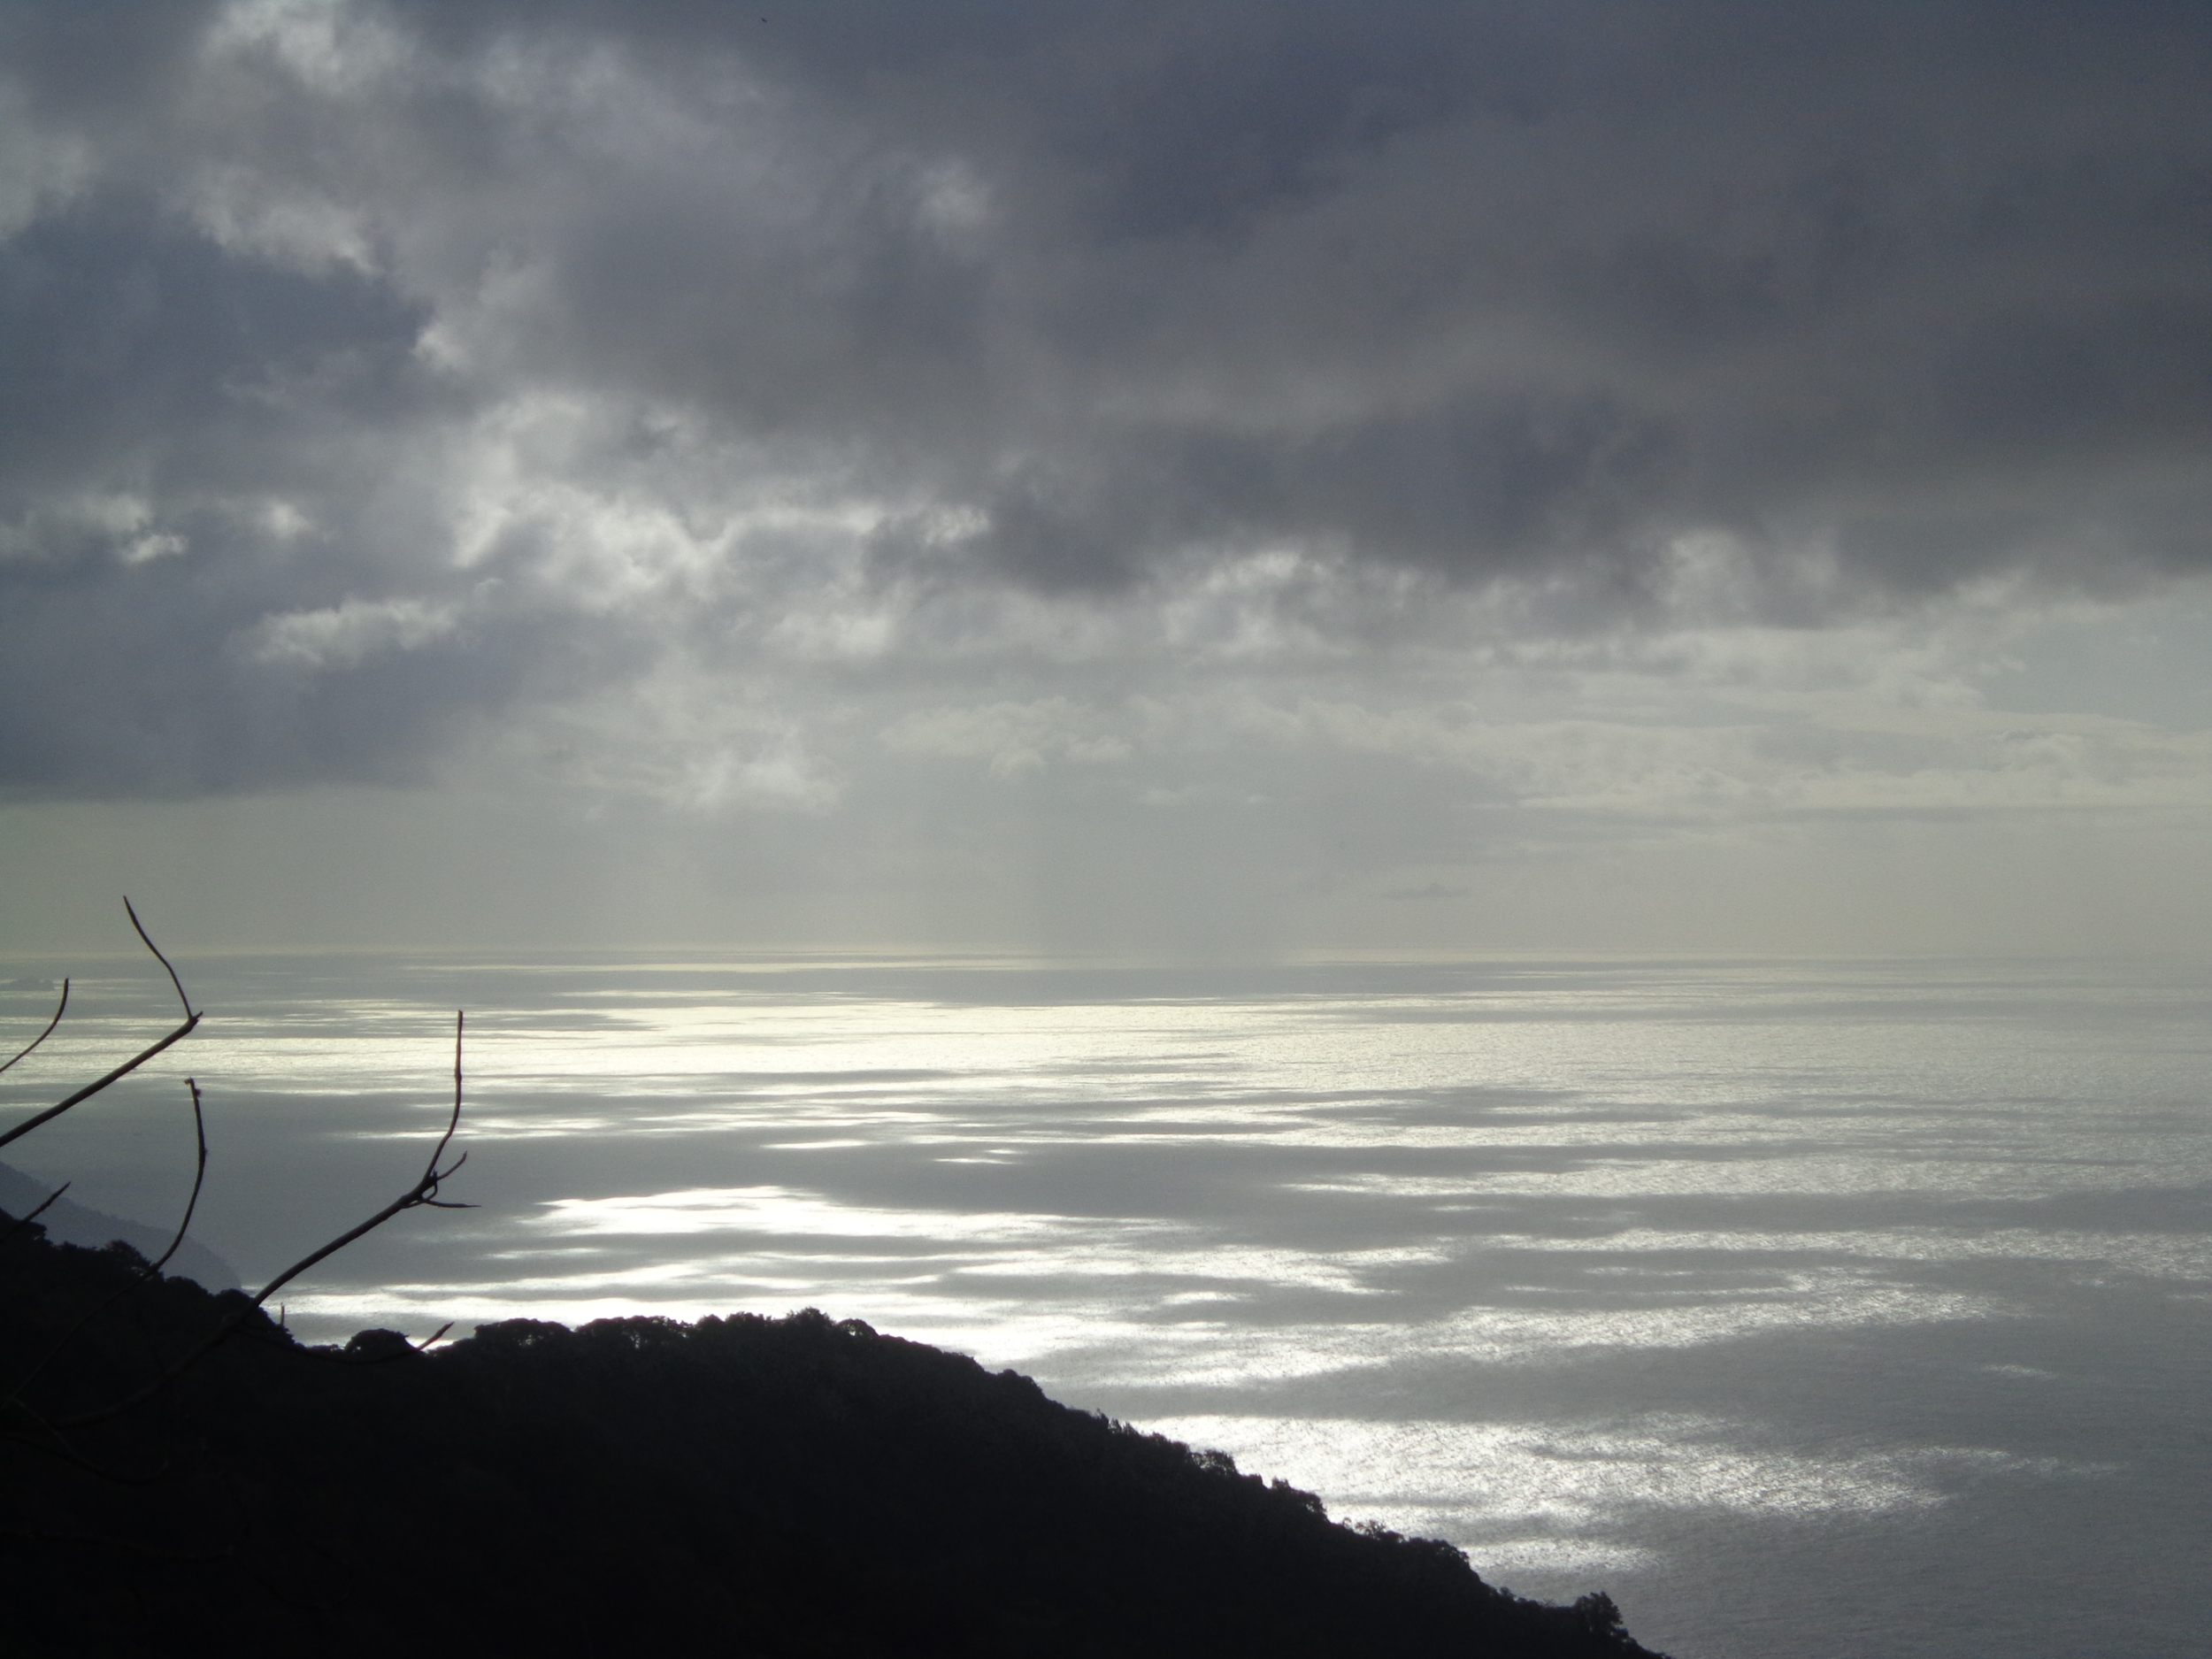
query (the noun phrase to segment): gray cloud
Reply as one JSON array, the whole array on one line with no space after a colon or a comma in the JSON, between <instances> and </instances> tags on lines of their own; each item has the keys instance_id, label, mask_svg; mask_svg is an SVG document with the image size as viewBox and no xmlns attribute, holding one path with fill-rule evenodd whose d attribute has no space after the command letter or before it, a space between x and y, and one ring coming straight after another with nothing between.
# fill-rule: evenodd
<instances>
[{"instance_id":1,"label":"gray cloud","mask_svg":"<svg viewBox=\"0 0 2212 1659\"><path fill-rule=\"evenodd\" d=\"M1365 642L1421 627L1436 595L1524 588L1525 626L1632 623L1679 574L1685 539L1724 537L1740 555L1736 614L1809 626L1914 602L2000 572L2108 589L2206 565L2212 389L2211 19L2176 6L1074 5L238 4L0 10L0 784L37 794L177 792L425 776L470 730L683 660L774 676L867 611L904 606L905 631L872 662L989 633L1001 592L1116 611L1168 603L1254 557L1292 560L1302 636Z\"/></svg>"}]
</instances>

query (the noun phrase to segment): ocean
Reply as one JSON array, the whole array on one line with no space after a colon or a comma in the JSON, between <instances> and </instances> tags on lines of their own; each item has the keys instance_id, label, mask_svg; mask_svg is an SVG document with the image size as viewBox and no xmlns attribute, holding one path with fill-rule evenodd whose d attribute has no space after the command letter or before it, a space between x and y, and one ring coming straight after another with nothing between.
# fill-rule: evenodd
<instances>
[{"instance_id":1,"label":"ocean","mask_svg":"<svg viewBox=\"0 0 2212 1659\"><path fill-rule=\"evenodd\" d=\"M2212 971L2201 962L1480 961L1185 968L965 960L290 956L180 962L207 1024L152 1068L0 1156L95 1209L158 1225L181 1205L191 1171L187 1072L205 1090L212 1164L195 1238L255 1285L407 1187L450 1106L454 1009L466 1008L465 1165L445 1192L477 1209L411 1211L282 1292L284 1317L313 1340L383 1325L420 1336L492 1320L822 1310L1034 1375L1055 1397L1234 1455L1242 1467L1319 1492L1333 1514L1454 1540L1491 1580L1548 1600L1608 1589L1642 1641L1685 1659L2163 1659L2204 1647L2212 1622L2212 1463L2203 1413L2212 1330ZM157 967L117 959L81 975L63 1033L0 1083L12 1113L96 1074L174 1017ZM11 960L0 1013L27 1039L65 964Z\"/></svg>"}]
</instances>

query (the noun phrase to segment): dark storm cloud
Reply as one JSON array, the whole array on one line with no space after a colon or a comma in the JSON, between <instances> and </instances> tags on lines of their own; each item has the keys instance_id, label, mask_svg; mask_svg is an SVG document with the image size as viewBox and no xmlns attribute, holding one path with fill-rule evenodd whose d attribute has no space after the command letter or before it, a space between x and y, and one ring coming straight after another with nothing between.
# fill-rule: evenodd
<instances>
[{"instance_id":1,"label":"dark storm cloud","mask_svg":"<svg viewBox=\"0 0 2212 1659\"><path fill-rule=\"evenodd\" d=\"M0 14L12 88L0 264L0 780L40 791L180 789L412 773L473 718L634 672L667 637L757 640L814 556L785 545L773 582L694 572L672 620L667 571L585 580L580 499L659 505L732 570L754 544L716 535L753 501L860 503L870 579L923 593L1000 583L1128 603L1220 560L1269 549L1452 586L1538 580L1613 616L1662 582L1671 542L1718 532L1773 577L1770 615L1914 599L1995 571L2108 587L2205 565L2212 374L2212 16L2193 6L643 4L13 6ZM579 437L534 438L547 409L572 411Z\"/></svg>"},{"instance_id":2,"label":"dark storm cloud","mask_svg":"<svg viewBox=\"0 0 2212 1659\"><path fill-rule=\"evenodd\" d=\"M0 302L10 325L0 350L0 480L18 496L40 489L96 489L137 479L156 488L216 495L296 477L320 438L366 436L422 414L425 401L411 354L426 312L385 285L343 268L310 276L263 261L234 259L141 197L83 201L34 221L0 247Z\"/></svg>"},{"instance_id":3,"label":"dark storm cloud","mask_svg":"<svg viewBox=\"0 0 2212 1659\"><path fill-rule=\"evenodd\" d=\"M416 773L419 755L473 709L497 705L539 662L565 656L558 630L537 626L523 639L495 615L476 619L465 638L437 629L405 657L351 661L339 675L305 672L312 640L253 641L256 621L353 599L369 630L424 632L425 602L460 587L443 556L449 536L391 484L410 471L418 433L447 417L453 400L413 360L424 309L381 283L344 268L308 275L265 261L234 259L141 198L88 199L33 222L0 249L0 491L14 511L0 527L0 573L10 593L0 629L0 778L37 788L111 793L246 787L325 773L400 780ZM270 518L266 503L284 498L317 503L325 523L310 532ZM336 640L339 657L370 655Z\"/></svg>"},{"instance_id":4,"label":"dark storm cloud","mask_svg":"<svg viewBox=\"0 0 2212 1659\"><path fill-rule=\"evenodd\" d=\"M932 155L969 166L992 215L967 245L932 238L906 202L840 204L849 241L813 270L807 322L842 344L803 359L808 398L873 434L960 422L964 441L933 445L938 486L986 518L975 545L996 567L1051 584L1118 581L1178 544L1335 538L1348 551L1476 577L1540 559L1633 557L1674 532L1721 526L1760 539L1837 532L1871 580L1934 585L2093 526L2155 558L2200 557L2172 506L2143 472L2187 474L2212 418L2212 127L2203 97L2212 28L2182 8L1461 7L826 7L769 9L742 29L722 7L568 11L577 29L618 17L655 64L734 51L801 92L818 119L866 136L832 188L851 193L856 156ZM751 271L672 242L667 219L657 236L623 237L627 270L579 259L569 296L602 342L684 359L665 383L752 415L790 380L725 342L698 351L703 296Z\"/></svg>"}]
</instances>

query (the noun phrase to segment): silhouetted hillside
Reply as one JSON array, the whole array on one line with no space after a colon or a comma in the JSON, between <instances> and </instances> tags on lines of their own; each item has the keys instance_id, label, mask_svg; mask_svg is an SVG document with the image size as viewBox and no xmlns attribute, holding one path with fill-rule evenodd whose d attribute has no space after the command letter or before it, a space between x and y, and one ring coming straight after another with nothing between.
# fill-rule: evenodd
<instances>
[{"instance_id":1,"label":"silhouetted hillside","mask_svg":"<svg viewBox=\"0 0 2212 1659\"><path fill-rule=\"evenodd\" d=\"M425 1356L390 1333L363 1333L343 1351L303 1348L257 1313L195 1367L129 1411L51 1440L13 1401L0 1454L7 1471L0 1609L12 1652L76 1655L273 1652L355 1655L427 1647L474 1655L1314 1655L1609 1659L1641 1655L1601 1596L1562 1609L1486 1586L1448 1545L1333 1525L1312 1495L1236 1472L1231 1462L1052 1402L1029 1379L810 1311L783 1319L610 1320L578 1329L514 1320ZM97 1316L20 1396L47 1423L85 1415L139 1388L243 1299L173 1279L149 1283ZM0 1334L10 1389L84 1312L129 1284L141 1263L125 1246L97 1251L47 1243L32 1225L0 1243Z\"/></svg>"},{"instance_id":2,"label":"silhouetted hillside","mask_svg":"<svg viewBox=\"0 0 2212 1659\"><path fill-rule=\"evenodd\" d=\"M144 1255L159 1255L171 1240L160 1230L134 1220L78 1204L65 1195L44 1208L37 1221L50 1240L96 1248L119 1238ZM241 1281L234 1267L207 1248L187 1237L180 1245L169 1265L177 1275L214 1289L237 1288ZM4 1163L0 1163L0 1211L19 1216L38 1207L48 1196L51 1183L43 1183Z\"/></svg>"}]
</instances>

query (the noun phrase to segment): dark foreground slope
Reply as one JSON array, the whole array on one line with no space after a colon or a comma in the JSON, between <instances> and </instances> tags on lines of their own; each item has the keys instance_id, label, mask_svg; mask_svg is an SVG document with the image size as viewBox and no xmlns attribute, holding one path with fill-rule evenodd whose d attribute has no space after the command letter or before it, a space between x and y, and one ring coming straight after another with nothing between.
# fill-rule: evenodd
<instances>
[{"instance_id":1,"label":"dark foreground slope","mask_svg":"<svg viewBox=\"0 0 2212 1659\"><path fill-rule=\"evenodd\" d=\"M388 1333L365 1333L343 1354L303 1348L259 1317L139 1408L69 1437L86 1461L136 1483L125 1486L44 1449L19 1414L0 1440L0 1624L11 1653L366 1653L427 1646L474 1655L1434 1655L1586 1659L1640 1655L1601 1597L1563 1609L1518 1600L1484 1584L1449 1546L1332 1525L1312 1496L1236 1472L1230 1462L1054 1403L1026 1379L808 1311L785 1319L618 1320L581 1328L511 1321L425 1356ZM140 1287L73 1338L24 1396L50 1420L134 1389L238 1302L168 1279ZM25 1228L0 1247L0 1355L8 1389L83 1310L130 1282L135 1257L50 1245Z\"/></svg>"}]
</instances>

